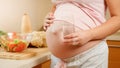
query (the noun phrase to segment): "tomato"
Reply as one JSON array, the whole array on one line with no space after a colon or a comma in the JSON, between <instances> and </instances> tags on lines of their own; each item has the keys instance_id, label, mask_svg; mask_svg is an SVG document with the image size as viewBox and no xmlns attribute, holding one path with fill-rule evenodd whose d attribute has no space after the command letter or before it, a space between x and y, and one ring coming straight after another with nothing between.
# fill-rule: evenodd
<instances>
[{"instance_id":1,"label":"tomato","mask_svg":"<svg viewBox=\"0 0 120 68\"><path fill-rule=\"evenodd\" d=\"M18 43L17 42L17 47L14 48L13 51L18 52L19 52L23 51L26 47L26 43L25 43L21 41Z\"/></svg>"},{"instance_id":2,"label":"tomato","mask_svg":"<svg viewBox=\"0 0 120 68\"><path fill-rule=\"evenodd\" d=\"M18 45L12 42L11 41L8 45L8 51L13 51L13 48L17 46Z\"/></svg>"}]
</instances>

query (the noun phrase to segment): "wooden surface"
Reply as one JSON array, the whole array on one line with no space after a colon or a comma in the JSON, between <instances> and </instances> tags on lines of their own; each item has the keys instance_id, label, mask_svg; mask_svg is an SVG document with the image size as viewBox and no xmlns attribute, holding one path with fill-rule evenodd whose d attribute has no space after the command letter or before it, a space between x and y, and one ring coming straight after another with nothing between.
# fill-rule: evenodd
<instances>
[{"instance_id":1,"label":"wooden surface","mask_svg":"<svg viewBox=\"0 0 120 68\"><path fill-rule=\"evenodd\" d=\"M120 68L120 41L109 40L107 41L109 48L109 68Z\"/></svg>"},{"instance_id":2,"label":"wooden surface","mask_svg":"<svg viewBox=\"0 0 120 68\"><path fill-rule=\"evenodd\" d=\"M120 68L120 48L109 48L109 68Z\"/></svg>"},{"instance_id":3,"label":"wooden surface","mask_svg":"<svg viewBox=\"0 0 120 68\"><path fill-rule=\"evenodd\" d=\"M107 42L109 46L112 45L119 45L120 47L120 41L111 40L107 40Z\"/></svg>"},{"instance_id":4,"label":"wooden surface","mask_svg":"<svg viewBox=\"0 0 120 68\"><path fill-rule=\"evenodd\" d=\"M47 50L42 50L45 48L41 49L43 48L29 48L24 51L22 52L8 52L1 50L0 53L0 58L5 59L13 59L18 60L27 59L32 57L38 54L43 52L44 51L49 51Z\"/></svg>"},{"instance_id":5,"label":"wooden surface","mask_svg":"<svg viewBox=\"0 0 120 68\"><path fill-rule=\"evenodd\" d=\"M32 68L50 68L51 60L49 60L45 62L34 67Z\"/></svg>"}]
</instances>

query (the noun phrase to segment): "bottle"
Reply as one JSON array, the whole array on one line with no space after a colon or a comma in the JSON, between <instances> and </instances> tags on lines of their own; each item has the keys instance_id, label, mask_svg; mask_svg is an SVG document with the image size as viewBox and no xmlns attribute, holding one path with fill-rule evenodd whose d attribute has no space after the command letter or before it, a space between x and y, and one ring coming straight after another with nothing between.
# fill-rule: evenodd
<instances>
[{"instance_id":1,"label":"bottle","mask_svg":"<svg viewBox=\"0 0 120 68\"><path fill-rule=\"evenodd\" d=\"M22 18L21 25L21 32L22 34L29 33L33 30L32 29L30 19L28 14L26 13L25 12Z\"/></svg>"}]
</instances>

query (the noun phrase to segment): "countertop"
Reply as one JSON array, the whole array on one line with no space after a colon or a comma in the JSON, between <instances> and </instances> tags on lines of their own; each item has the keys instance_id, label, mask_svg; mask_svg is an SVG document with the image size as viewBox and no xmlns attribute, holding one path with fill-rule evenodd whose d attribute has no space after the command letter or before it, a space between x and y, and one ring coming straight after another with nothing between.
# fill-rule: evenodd
<instances>
[{"instance_id":1,"label":"countertop","mask_svg":"<svg viewBox=\"0 0 120 68\"><path fill-rule=\"evenodd\" d=\"M31 58L22 60L18 60L4 59L0 59L0 68L31 68L37 65L46 61L50 59L50 57L51 53L49 52L47 48L41 48L41 52L39 53L35 56Z\"/></svg>"},{"instance_id":2,"label":"countertop","mask_svg":"<svg viewBox=\"0 0 120 68\"><path fill-rule=\"evenodd\" d=\"M111 35L106 38L108 40L120 41L120 31L116 32L116 33Z\"/></svg>"}]
</instances>

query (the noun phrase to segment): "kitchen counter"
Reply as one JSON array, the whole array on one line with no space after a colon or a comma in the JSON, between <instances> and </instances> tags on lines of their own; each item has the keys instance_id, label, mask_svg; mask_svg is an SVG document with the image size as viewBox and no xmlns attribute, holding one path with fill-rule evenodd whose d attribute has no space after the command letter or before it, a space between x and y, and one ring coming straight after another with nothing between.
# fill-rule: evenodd
<instances>
[{"instance_id":1,"label":"kitchen counter","mask_svg":"<svg viewBox=\"0 0 120 68\"><path fill-rule=\"evenodd\" d=\"M110 40L120 41L120 31L119 31L117 32L116 33L111 35L112 36L109 36L105 39Z\"/></svg>"},{"instance_id":2,"label":"kitchen counter","mask_svg":"<svg viewBox=\"0 0 120 68\"><path fill-rule=\"evenodd\" d=\"M36 56L26 59L22 60L18 60L8 59L0 59L0 68L31 68L46 61L49 60L50 60L50 56L51 54L48 50L47 48L39 48L39 50L41 49L40 53L38 50L37 52L38 52Z\"/></svg>"}]
</instances>

